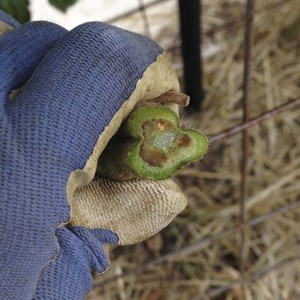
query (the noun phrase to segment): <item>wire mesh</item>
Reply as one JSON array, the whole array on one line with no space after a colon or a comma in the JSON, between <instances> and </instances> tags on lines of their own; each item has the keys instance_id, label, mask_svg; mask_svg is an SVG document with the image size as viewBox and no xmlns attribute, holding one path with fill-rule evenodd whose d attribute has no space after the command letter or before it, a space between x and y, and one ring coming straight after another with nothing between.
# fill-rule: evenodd
<instances>
[{"instance_id":1,"label":"wire mesh","mask_svg":"<svg viewBox=\"0 0 300 300\"><path fill-rule=\"evenodd\" d=\"M224 284L220 284L216 283L214 288L204 288L205 292L192 298L193 300L200 299L210 299L214 298L225 299L225 297L217 298L225 292L237 286L242 288L240 299L251 299L244 288L252 282L270 273L287 267L300 260L300 254L298 253L287 258L283 258L279 261L276 261L272 264L267 264L255 271L247 270L245 264L249 255L249 245L244 241L250 238L248 230L275 217L300 207L300 198L277 209L263 213L256 217L249 219L248 211L259 202L261 198L265 196L264 191L260 194L250 197L248 192L249 170L248 166L251 159L249 129L256 125L271 119L275 116L300 105L300 98L297 97L264 112L255 117L251 118L249 106L249 95L251 92L249 87L251 80L251 72L253 61L251 57L253 35L252 37L253 18L255 18L254 7L254 0L247 0L245 7L244 28L245 28L243 61L244 67L241 99L243 112L241 124L235 125L210 136L209 141L213 144L242 132L240 188L241 192L240 202L223 210L220 214L229 216L239 212L239 219L234 226L227 228L216 234L208 234L205 238L201 238L192 244L186 245L167 254L162 255L152 260L143 262L137 267L133 268L129 271L125 271L96 283L95 288L104 287L110 283L115 282L123 278L132 276L142 272L156 265L178 260L181 256L187 256L208 247L224 238L235 235L240 235L240 249L239 255L240 259L239 272L236 279L230 280ZM151 37L151 25L147 16L147 8L166 2L162 0L144 4L142 0L139 0L139 7L135 10L127 12L108 21L111 22L125 18L135 13L140 12L143 17L145 33ZM300 174L297 170L282 178L272 186L266 187L266 191L269 188L273 191L280 188L285 185L293 178L298 178ZM269 3L269 9L279 9L283 2ZM240 23L238 19L237 21L230 21L223 26L231 26L230 22L232 22L235 26ZM270 299L282 299L277 295L273 295ZM261 299L269 299L263 295Z\"/></svg>"}]
</instances>

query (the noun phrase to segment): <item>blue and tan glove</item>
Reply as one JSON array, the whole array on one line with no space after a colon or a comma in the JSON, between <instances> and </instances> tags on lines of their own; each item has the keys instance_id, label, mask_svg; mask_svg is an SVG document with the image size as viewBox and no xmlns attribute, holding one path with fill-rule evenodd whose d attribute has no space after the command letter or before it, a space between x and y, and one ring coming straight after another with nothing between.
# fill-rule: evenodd
<instances>
[{"instance_id":1,"label":"blue and tan glove","mask_svg":"<svg viewBox=\"0 0 300 300\"><path fill-rule=\"evenodd\" d=\"M0 215L0 299L60 299L84 299L92 287L91 271L103 272L108 268L109 262L102 244L129 244L141 241L162 229L186 206L186 200L174 182L170 179L160 181L140 180L117 182L95 177L95 172L99 156L122 122L139 102L148 101L168 91L178 91L179 87L176 76L163 50L147 38L106 24L96 22L83 24L68 32L60 26L46 22L33 22L22 26L0 11Z\"/></svg>"}]
</instances>

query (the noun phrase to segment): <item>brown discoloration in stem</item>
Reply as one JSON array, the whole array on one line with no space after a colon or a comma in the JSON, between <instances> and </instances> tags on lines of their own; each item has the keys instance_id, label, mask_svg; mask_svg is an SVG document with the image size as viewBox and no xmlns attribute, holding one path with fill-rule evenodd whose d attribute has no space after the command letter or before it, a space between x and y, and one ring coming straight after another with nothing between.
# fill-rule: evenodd
<instances>
[{"instance_id":1,"label":"brown discoloration in stem","mask_svg":"<svg viewBox=\"0 0 300 300\"><path fill-rule=\"evenodd\" d=\"M187 134L185 134L178 140L177 145L179 147L188 147L190 145L191 139Z\"/></svg>"},{"instance_id":2,"label":"brown discoloration in stem","mask_svg":"<svg viewBox=\"0 0 300 300\"><path fill-rule=\"evenodd\" d=\"M140 152L140 154L143 160L149 164L150 166L157 167L162 167L164 162L168 159L167 158L166 154L161 151L155 150L146 150L142 148Z\"/></svg>"}]
</instances>

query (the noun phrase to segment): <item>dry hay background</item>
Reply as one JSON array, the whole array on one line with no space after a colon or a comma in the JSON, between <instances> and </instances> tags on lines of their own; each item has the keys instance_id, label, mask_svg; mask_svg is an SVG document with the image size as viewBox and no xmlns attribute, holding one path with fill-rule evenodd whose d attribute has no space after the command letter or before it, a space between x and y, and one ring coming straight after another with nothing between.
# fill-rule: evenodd
<instances>
[{"instance_id":1,"label":"dry hay background","mask_svg":"<svg viewBox=\"0 0 300 300\"><path fill-rule=\"evenodd\" d=\"M104 274L95 276L95 286L88 300L129 299L149 300L190 299L212 299L207 294L211 289L225 286L232 281L240 278L239 268L240 234L234 234L213 242L190 254L178 256L167 262L150 266L140 273L120 278L105 285L98 285L102 281L136 268L143 263L207 237L216 235L226 229L234 227L239 221L241 134L211 144L209 152L200 163L179 172L175 179L188 198L188 207L165 230L139 245L112 248L110 269ZM206 0L203 4L203 19L204 51L211 48L204 62L206 96L202 112L190 115L185 113L182 118L186 124L201 129L210 136L241 122L242 115L241 104L243 67L242 63L245 1ZM255 11L252 59L252 74L250 88L250 111L252 117L283 103L300 97L300 0L262 0L256 2ZM249 219L296 201L300 195L300 116L299 106L250 129L251 142L249 166L249 207L247 215ZM260 269L300 255L300 209L296 208L250 228L246 232L247 259L245 264L246 274L256 274ZM247 284L245 289L246 299L300 299L300 260L293 261L258 277ZM164 28L157 40L168 39L168 51L181 79L182 75L179 46L180 42L177 27L178 17L164 9L154 15L155 23L161 18L169 20L169 25ZM241 286L236 285L217 296L213 299L244 299ZM149 22L152 17L149 11Z\"/></svg>"}]
</instances>

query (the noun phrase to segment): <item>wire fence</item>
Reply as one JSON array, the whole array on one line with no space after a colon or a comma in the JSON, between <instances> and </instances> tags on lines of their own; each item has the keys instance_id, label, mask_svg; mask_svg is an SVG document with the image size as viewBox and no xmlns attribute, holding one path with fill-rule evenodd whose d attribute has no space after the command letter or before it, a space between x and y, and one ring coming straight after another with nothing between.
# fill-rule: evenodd
<instances>
[{"instance_id":1,"label":"wire fence","mask_svg":"<svg viewBox=\"0 0 300 300\"><path fill-rule=\"evenodd\" d=\"M206 237L172 252L161 256L153 260L145 262L138 267L129 271L102 281L96 284L97 287L104 286L123 277L128 276L135 275L154 265L161 264L167 261L175 260L179 257L186 256L207 247L225 237L238 234L240 235L240 261L239 265L240 273L240 278L229 282L225 285L214 288L207 292L207 294L193 298L193 300L214 298L237 285L242 287L259 278L275 270L283 268L300 260L300 255L283 259L273 264L261 268L253 273L246 272L245 267L245 262L247 259L247 245L245 242L245 234L248 229L271 219L286 212L300 207L300 197L294 202L283 206L278 209L264 213L257 217L249 219L247 212L251 205L248 194L248 164L250 156L249 149L250 138L249 133L250 128L260 123L270 119L279 114L300 105L300 98L294 99L254 117L250 115L249 104L249 85L251 78L251 66L252 34L254 11L254 0L247 0L245 8L244 33L244 48L243 63L244 67L242 93L242 105L243 115L241 124L226 129L214 135L209 138L210 143L216 143L221 140L241 132L242 136L241 183L241 196L239 204L229 209L239 210L239 221L236 225L217 234ZM145 31L151 37L151 31L147 14L147 8L148 8L170 0L160 0L145 4L139 0L139 8L125 13L107 21L114 22L123 18L126 18L135 13L140 12L143 18Z\"/></svg>"}]
</instances>

